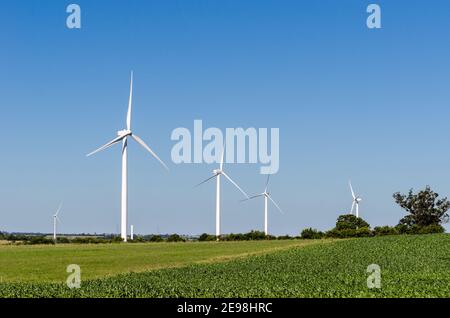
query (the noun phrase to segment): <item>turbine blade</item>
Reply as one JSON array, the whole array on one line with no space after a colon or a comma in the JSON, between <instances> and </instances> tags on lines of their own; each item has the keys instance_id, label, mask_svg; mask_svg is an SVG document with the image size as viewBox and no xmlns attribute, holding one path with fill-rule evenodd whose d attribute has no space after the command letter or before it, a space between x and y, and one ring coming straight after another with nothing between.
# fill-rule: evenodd
<instances>
[{"instance_id":1,"label":"turbine blade","mask_svg":"<svg viewBox=\"0 0 450 318\"><path fill-rule=\"evenodd\" d=\"M166 170L169 171L169 169L167 166L157 155L141 138L136 135L132 134L134 135L131 135L133 139L141 145L145 149L156 159L157 159Z\"/></svg>"},{"instance_id":2,"label":"turbine blade","mask_svg":"<svg viewBox=\"0 0 450 318\"><path fill-rule=\"evenodd\" d=\"M270 195L268 195L269 200L270 200L281 213L284 214L284 213L277 203L272 199Z\"/></svg>"},{"instance_id":3,"label":"turbine blade","mask_svg":"<svg viewBox=\"0 0 450 318\"><path fill-rule=\"evenodd\" d=\"M264 195L265 194L261 194L253 196L252 196L248 198L241 200L241 202L245 202L259 197L263 197Z\"/></svg>"},{"instance_id":4,"label":"turbine blade","mask_svg":"<svg viewBox=\"0 0 450 318\"><path fill-rule=\"evenodd\" d=\"M355 201L352 202L352 207L350 213L351 214L353 214L354 209L355 205Z\"/></svg>"},{"instance_id":5,"label":"turbine blade","mask_svg":"<svg viewBox=\"0 0 450 318\"><path fill-rule=\"evenodd\" d=\"M239 191L243 193L246 198L250 198L249 197L245 191L240 188L238 184L231 179L225 172L222 172L223 175L236 187Z\"/></svg>"},{"instance_id":6,"label":"turbine blade","mask_svg":"<svg viewBox=\"0 0 450 318\"><path fill-rule=\"evenodd\" d=\"M225 146L224 144L222 147L222 151L220 165L220 170L224 169L223 168L224 162Z\"/></svg>"},{"instance_id":7,"label":"turbine blade","mask_svg":"<svg viewBox=\"0 0 450 318\"><path fill-rule=\"evenodd\" d=\"M59 206L55 215L56 218L60 212L62 208L63 203L61 202Z\"/></svg>"},{"instance_id":8,"label":"turbine blade","mask_svg":"<svg viewBox=\"0 0 450 318\"><path fill-rule=\"evenodd\" d=\"M356 197L354 191L352 187L351 181L349 181L349 184L353 199L357 198Z\"/></svg>"},{"instance_id":9,"label":"turbine blade","mask_svg":"<svg viewBox=\"0 0 450 318\"><path fill-rule=\"evenodd\" d=\"M118 137L117 137L111 141L104 145L92 152L87 155L87 157L92 156L94 154L104 150L121 141L124 137L125 136L120 136Z\"/></svg>"},{"instance_id":10,"label":"turbine blade","mask_svg":"<svg viewBox=\"0 0 450 318\"><path fill-rule=\"evenodd\" d=\"M216 173L215 175L214 175L211 177L196 185L195 187L198 187L203 184L218 176Z\"/></svg>"},{"instance_id":11,"label":"turbine blade","mask_svg":"<svg viewBox=\"0 0 450 318\"><path fill-rule=\"evenodd\" d=\"M265 188L265 192L267 192L270 179L270 175L271 176L269 173L268 175Z\"/></svg>"},{"instance_id":12,"label":"turbine blade","mask_svg":"<svg viewBox=\"0 0 450 318\"><path fill-rule=\"evenodd\" d=\"M131 71L130 89L129 102L128 106L127 119L127 129L130 130L131 130L131 126L132 110L132 106L133 88L133 71Z\"/></svg>"}]
</instances>

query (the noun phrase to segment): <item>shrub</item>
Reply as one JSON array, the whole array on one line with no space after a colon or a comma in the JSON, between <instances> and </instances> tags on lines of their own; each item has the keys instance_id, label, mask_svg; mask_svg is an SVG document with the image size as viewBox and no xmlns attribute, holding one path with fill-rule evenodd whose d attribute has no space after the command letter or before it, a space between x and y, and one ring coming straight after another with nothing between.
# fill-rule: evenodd
<instances>
[{"instance_id":1,"label":"shrub","mask_svg":"<svg viewBox=\"0 0 450 318\"><path fill-rule=\"evenodd\" d=\"M185 239L180 236L181 235L175 234L170 235L167 239L167 242L185 242Z\"/></svg>"},{"instance_id":2,"label":"shrub","mask_svg":"<svg viewBox=\"0 0 450 318\"><path fill-rule=\"evenodd\" d=\"M443 233L445 232L445 228L440 225L433 224L419 228L418 234L428 234Z\"/></svg>"},{"instance_id":3,"label":"shrub","mask_svg":"<svg viewBox=\"0 0 450 318\"><path fill-rule=\"evenodd\" d=\"M368 237L372 236L372 233L369 227L361 227L355 230L355 237Z\"/></svg>"},{"instance_id":4,"label":"shrub","mask_svg":"<svg viewBox=\"0 0 450 318\"><path fill-rule=\"evenodd\" d=\"M337 220L336 225L336 229L338 230L353 229L357 230L356 229L364 227L370 228L370 225L365 221L363 219L350 214L345 214L347 215L340 215Z\"/></svg>"},{"instance_id":5,"label":"shrub","mask_svg":"<svg viewBox=\"0 0 450 318\"><path fill-rule=\"evenodd\" d=\"M376 236L395 235L399 234L399 229L395 227L385 226L374 227L373 234Z\"/></svg>"},{"instance_id":6,"label":"shrub","mask_svg":"<svg viewBox=\"0 0 450 318\"><path fill-rule=\"evenodd\" d=\"M210 235L206 233L203 233L199 238L198 240L202 242L215 241L216 239L217 238L213 235Z\"/></svg>"},{"instance_id":7,"label":"shrub","mask_svg":"<svg viewBox=\"0 0 450 318\"><path fill-rule=\"evenodd\" d=\"M318 229L306 228L308 229L304 229L301 233L301 238L304 239L321 239L324 237L324 233L320 231L316 230Z\"/></svg>"},{"instance_id":8,"label":"shrub","mask_svg":"<svg viewBox=\"0 0 450 318\"><path fill-rule=\"evenodd\" d=\"M278 240L291 240L294 238L288 235L284 235L282 236L277 237Z\"/></svg>"},{"instance_id":9,"label":"shrub","mask_svg":"<svg viewBox=\"0 0 450 318\"><path fill-rule=\"evenodd\" d=\"M162 242L165 240L159 235L152 235L149 239L148 241L151 242Z\"/></svg>"}]
</instances>

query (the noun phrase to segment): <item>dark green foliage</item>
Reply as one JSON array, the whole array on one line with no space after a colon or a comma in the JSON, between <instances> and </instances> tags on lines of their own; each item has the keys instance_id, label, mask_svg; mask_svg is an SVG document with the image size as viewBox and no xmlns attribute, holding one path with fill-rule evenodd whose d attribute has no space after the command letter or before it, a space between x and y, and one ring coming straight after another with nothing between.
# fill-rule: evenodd
<instances>
[{"instance_id":1,"label":"dark green foliage","mask_svg":"<svg viewBox=\"0 0 450 318\"><path fill-rule=\"evenodd\" d=\"M329 231L325 233L325 237L330 238L341 238L364 237L368 237L373 235L370 229L370 225L364 220L353 215L346 214L348 215L340 215L337 220L336 227Z\"/></svg>"},{"instance_id":2,"label":"dark green foliage","mask_svg":"<svg viewBox=\"0 0 450 318\"><path fill-rule=\"evenodd\" d=\"M415 195L412 188L407 195L401 194L398 192L393 194L394 199L397 204L408 212L410 214L407 215L399 221L399 225L403 225L409 228L413 227L415 225L421 228L430 225L438 225L447 222L449 217L447 212L450 207L450 203L446 198L438 199L439 194L431 190L431 188L427 185L425 189L420 191Z\"/></svg>"},{"instance_id":3,"label":"dark green foliage","mask_svg":"<svg viewBox=\"0 0 450 318\"><path fill-rule=\"evenodd\" d=\"M213 241L215 241L216 240L216 236L207 234L208 233L203 233L199 238L198 240L202 242Z\"/></svg>"},{"instance_id":4,"label":"dark green foliage","mask_svg":"<svg viewBox=\"0 0 450 318\"><path fill-rule=\"evenodd\" d=\"M377 236L394 235L400 234L399 230L395 227L385 226L377 226L379 227L375 227L373 231L373 235Z\"/></svg>"},{"instance_id":5,"label":"dark green foliage","mask_svg":"<svg viewBox=\"0 0 450 318\"><path fill-rule=\"evenodd\" d=\"M361 218L359 218L353 215L347 214L345 215L340 215L337 220L336 225L336 229L338 230L342 230L353 229L355 230L359 228L365 227L370 228L370 225L365 221Z\"/></svg>"},{"instance_id":6,"label":"dark green foliage","mask_svg":"<svg viewBox=\"0 0 450 318\"><path fill-rule=\"evenodd\" d=\"M397 230L399 234L407 234L412 235L427 234L444 233L445 229L440 225L434 225L422 226L422 227L415 224L414 224L410 226L404 224L400 224L395 227Z\"/></svg>"},{"instance_id":7,"label":"dark green foliage","mask_svg":"<svg viewBox=\"0 0 450 318\"><path fill-rule=\"evenodd\" d=\"M362 228L354 229L345 229L339 230L335 228L325 233L325 237L330 238L347 238L364 237L368 237L372 236L372 234L371 230L367 227L360 227Z\"/></svg>"},{"instance_id":8,"label":"dark green foliage","mask_svg":"<svg viewBox=\"0 0 450 318\"><path fill-rule=\"evenodd\" d=\"M282 237L277 237L269 235L266 236L264 232L260 231L252 231L247 233L243 233L223 235L220 238L221 241L253 241L266 240L285 239Z\"/></svg>"},{"instance_id":9,"label":"dark green foliage","mask_svg":"<svg viewBox=\"0 0 450 318\"><path fill-rule=\"evenodd\" d=\"M321 239L324 237L324 233L320 231L316 230L318 229L306 228L308 229L304 229L301 233L301 238L304 239Z\"/></svg>"},{"instance_id":10,"label":"dark green foliage","mask_svg":"<svg viewBox=\"0 0 450 318\"><path fill-rule=\"evenodd\" d=\"M278 236L277 239L280 240L290 240L295 239L295 238L288 235L284 235L282 236Z\"/></svg>"},{"instance_id":11,"label":"dark green foliage","mask_svg":"<svg viewBox=\"0 0 450 318\"><path fill-rule=\"evenodd\" d=\"M159 235L152 235L149 239L148 241L151 242L162 242L165 240Z\"/></svg>"},{"instance_id":12,"label":"dark green foliage","mask_svg":"<svg viewBox=\"0 0 450 318\"><path fill-rule=\"evenodd\" d=\"M185 239L180 236L177 234L173 234L171 235L167 238L167 242L185 242Z\"/></svg>"}]
</instances>

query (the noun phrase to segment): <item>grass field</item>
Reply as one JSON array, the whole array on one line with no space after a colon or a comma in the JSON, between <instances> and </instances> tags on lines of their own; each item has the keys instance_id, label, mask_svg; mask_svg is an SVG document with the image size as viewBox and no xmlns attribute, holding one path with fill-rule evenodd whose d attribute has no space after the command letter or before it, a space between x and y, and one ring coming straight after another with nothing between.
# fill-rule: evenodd
<instances>
[{"instance_id":1,"label":"grass field","mask_svg":"<svg viewBox=\"0 0 450 318\"><path fill-rule=\"evenodd\" d=\"M69 264L77 264L82 268L83 279L95 279L130 272L138 272L166 268L179 267L197 263L209 263L229 260L239 257L244 257L254 254L272 252L281 249L318 243L319 242L298 241L266 241L244 242L178 243L149 243L82 245L71 244L49 245L23 245L19 246L7 245L0 245L0 282L64 282L68 275L65 270Z\"/></svg>"},{"instance_id":2,"label":"grass field","mask_svg":"<svg viewBox=\"0 0 450 318\"><path fill-rule=\"evenodd\" d=\"M148 259L157 259L171 253L171 249L178 249L179 258L171 264L182 267L127 274L91 280L83 276L82 288L78 290L70 290L62 283L0 283L0 297L200 297L450 297L450 234L417 236L398 236L366 238L328 242L304 243L300 241L283 242L272 242L273 246L258 247L261 254L216 263L216 260L222 260L223 251L242 248L236 255L246 255L260 244L271 244L271 242L247 242L233 245L210 243L200 244L148 246L156 254ZM367 267L371 264L377 264L381 267L382 289L367 289ZM192 264L203 260L193 260L191 254L185 251L210 248L208 255L219 249L223 250L209 258L205 256L204 260L208 264ZM1 247L0 262L3 262L4 247ZM50 247L43 248L49 256L56 252L49 252ZM156 267L165 266L155 260ZM191 259L185 261L180 254ZM141 248L129 245L124 248ZM278 243L284 246L274 246ZM96 275L102 275L100 271Z\"/></svg>"}]
</instances>

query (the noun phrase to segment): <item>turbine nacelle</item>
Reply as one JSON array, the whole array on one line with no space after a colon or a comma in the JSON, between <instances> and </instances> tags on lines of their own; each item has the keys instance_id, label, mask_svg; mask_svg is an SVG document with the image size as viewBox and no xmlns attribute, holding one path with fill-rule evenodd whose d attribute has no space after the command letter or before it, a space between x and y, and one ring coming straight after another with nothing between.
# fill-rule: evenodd
<instances>
[{"instance_id":1,"label":"turbine nacelle","mask_svg":"<svg viewBox=\"0 0 450 318\"><path fill-rule=\"evenodd\" d=\"M216 170L213 170L214 175L217 175L215 176L223 174L223 170L219 169L214 169Z\"/></svg>"},{"instance_id":2,"label":"turbine nacelle","mask_svg":"<svg viewBox=\"0 0 450 318\"><path fill-rule=\"evenodd\" d=\"M117 136L122 137L131 136L132 134L131 130L123 129L125 130L121 130L117 132Z\"/></svg>"}]
</instances>

